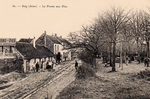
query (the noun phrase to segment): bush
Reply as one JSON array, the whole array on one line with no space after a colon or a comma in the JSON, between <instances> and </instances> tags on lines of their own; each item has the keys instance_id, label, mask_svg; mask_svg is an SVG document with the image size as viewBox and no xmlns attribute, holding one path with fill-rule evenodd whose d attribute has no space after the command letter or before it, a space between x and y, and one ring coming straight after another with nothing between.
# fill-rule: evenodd
<instances>
[{"instance_id":1,"label":"bush","mask_svg":"<svg viewBox=\"0 0 150 99\"><path fill-rule=\"evenodd\" d=\"M6 59L8 60L0 60L0 67L1 65L0 70L1 72L0 73L4 74L7 73L14 71L22 72L22 67L23 61L20 59L15 60L11 59Z\"/></svg>"},{"instance_id":2,"label":"bush","mask_svg":"<svg viewBox=\"0 0 150 99\"><path fill-rule=\"evenodd\" d=\"M77 71L76 78L81 79L85 79L85 78L97 76L96 75L94 70L90 65L84 64L80 66L79 66Z\"/></svg>"},{"instance_id":3,"label":"bush","mask_svg":"<svg viewBox=\"0 0 150 99\"><path fill-rule=\"evenodd\" d=\"M92 53L87 52L89 51L84 50L78 55L80 56L78 56L81 61L82 59L82 61L92 65L93 63L93 58L91 54Z\"/></svg>"},{"instance_id":4,"label":"bush","mask_svg":"<svg viewBox=\"0 0 150 99\"><path fill-rule=\"evenodd\" d=\"M149 80L150 74L150 70L143 70L145 71L140 71L137 76L137 78L140 78L138 79L143 78L147 78L148 82Z\"/></svg>"}]
</instances>

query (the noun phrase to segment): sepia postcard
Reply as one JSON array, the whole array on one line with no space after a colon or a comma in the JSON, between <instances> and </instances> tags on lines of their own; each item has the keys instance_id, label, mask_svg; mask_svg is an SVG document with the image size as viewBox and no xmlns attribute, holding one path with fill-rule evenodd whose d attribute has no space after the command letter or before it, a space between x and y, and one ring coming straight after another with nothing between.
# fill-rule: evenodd
<instances>
[{"instance_id":1,"label":"sepia postcard","mask_svg":"<svg viewBox=\"0 0 150 99\"><path fill-rule=\"evenodd\" d=\"M150 40L150 0L0 0L0 99L150 99L150 68L149 64L150 60L150 48L149 44Z\"/></svg>"}]
</instances>

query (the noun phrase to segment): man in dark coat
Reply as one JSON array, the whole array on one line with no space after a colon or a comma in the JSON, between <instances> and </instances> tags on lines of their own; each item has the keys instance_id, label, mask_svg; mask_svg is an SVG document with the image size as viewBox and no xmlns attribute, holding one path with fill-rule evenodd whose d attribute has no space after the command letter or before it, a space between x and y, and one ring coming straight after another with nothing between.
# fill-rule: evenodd
<instances>
[{"instance_id":1,"label":"man in dark coat","mask_svg":"<svg viewBox=\"0 0 150 99\"><path fill-rule=\"evenodd\" d=\"M78 67L78 63L76 59L75 64L75 68L77 72Z\"/></svg>"},{"instance_id":2,"label":"man in dark coat","mask_svg":"<svg viewBox=\"0 0 150 99\"><path fill-rule=\"evenodd\" d=\"M38 72L39 68L39 63L37 61L36 66L36 72Z\"/></svg>"},{"instance_id":3,"label":"man in dark coat","mask_svg":"<svg viewBox=\"0 0 150 99\"><path fill-rule=\"evenodd\" d=\"M58 54L56 56L56 62L59 64L61 60L61 53L59 51Z\"/></svg>"},{"instance_id":4,"label":"man in dark coat","mask_svg":"<svg viewBox=\"0 0 150 99\"><path fill-rule=\"evenodd\" d=\"M147 68L149 65L149 58L147 56L144 60L144 63Z\"/></svg>"}]
</instances>

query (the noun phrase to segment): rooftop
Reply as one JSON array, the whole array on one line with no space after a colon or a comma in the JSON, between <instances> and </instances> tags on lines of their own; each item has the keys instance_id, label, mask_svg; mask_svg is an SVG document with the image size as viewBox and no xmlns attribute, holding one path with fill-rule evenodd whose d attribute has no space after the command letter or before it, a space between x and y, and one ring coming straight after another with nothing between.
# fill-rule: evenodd
<instances>
[{"instance_id":1,"label":"rooftop","mask_svg":"<svg viewBox=\"0 0 150 99\"><path fill-rule=\"evenodd\" d=\"M34 48L32 44L28 43L21 42L17 42L16 45L17 50L27 59L38 58L40 58L53 57L53 53L47 48L43 46L36 45L36 48Z\"/></svg>"}]
</instances>

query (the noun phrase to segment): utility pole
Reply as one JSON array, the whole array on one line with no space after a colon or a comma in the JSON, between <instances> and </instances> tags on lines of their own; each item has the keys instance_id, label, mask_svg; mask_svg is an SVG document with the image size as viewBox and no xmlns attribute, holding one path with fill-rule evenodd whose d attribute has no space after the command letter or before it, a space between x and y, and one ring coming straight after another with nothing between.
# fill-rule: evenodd
<instances>
[{"instance_id":1,"label":"utility pole","mask_svg":"<svg viewBox=\"0 0 150 99\"><path fill-rule=\"evenodd\" d=\"M123 48L122 50L122 40L120 43L121 47L120 45L120 62L119 67L122 67L121 69L123 70L123 65L122 58L123 60L122 52Z\"/></svg>"},{"instance_id":2,"label":"utility pole","mask_svg":"<svg viewBox=\"0 0 150 99\"><path fill-rule=\"evenodd\" d=\"M46 48L46 31L44 31L44 45Z\"/></svg>"}]
</instances>

